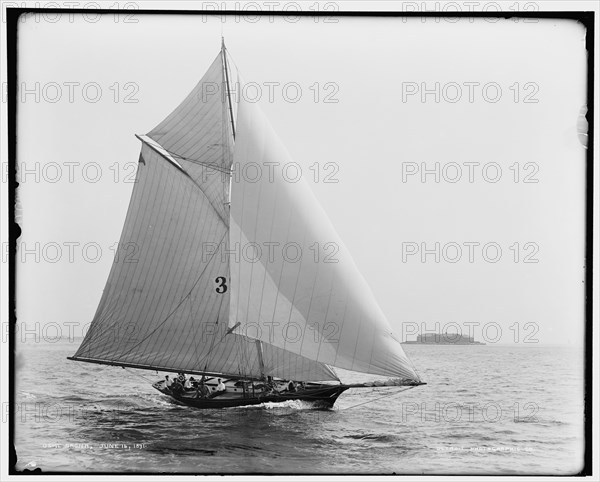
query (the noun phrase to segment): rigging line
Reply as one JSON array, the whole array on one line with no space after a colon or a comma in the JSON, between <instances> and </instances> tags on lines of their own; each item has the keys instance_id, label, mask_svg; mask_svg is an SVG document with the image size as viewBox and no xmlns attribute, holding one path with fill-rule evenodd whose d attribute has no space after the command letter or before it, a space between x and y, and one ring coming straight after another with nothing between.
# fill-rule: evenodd
<instances>
[{"instance_id":1,"label":"rigging line","mask_svg":"<svg viewBox=\"0 0 600 482\"><path fill-rule=\"evenodd\" d=\"M405 357L417 378L417 381L422 381L422 380L412 360L404 350L402 350L404 353L404 357ZM402 342L398 339L393 332L390 333L393 340L397 342L400 346L402 348L401 346Z\"/></svg>"},{"instance_id":2,"label":"rigging line","mask_svg":"<svg viewBox=\"0 0 600 482\"><path fill-rule=\"evenodd\" d=\"M190 310L189 311L189 321L193 323L194 316L191 298L189 298L188 297ZM200 342L201 340L196 337L195 344L195 348L198 353L200 352Z\"/></svg>"},{"instance_id":3,"label":"rigging line","mask_svg":"<svg viewBox=\"0 0 600 482\"><path fill-rule=\"evenodd\" d=\"M232 108L230 91L228 71L227 58L227 51L225 47L224 41L223 39L222 49L223 61L225 73L226 87L227 85L228 102L231 121L232 131L233 140L235 141L236 134Z\"/></svg>"},{"instance_id":4,"label":"rigging line","mask_svg":"<svg viewBox=\"0 0 600 482\"><path fill-rule=\"evenodd\" d=\"M409 354L404 353L405 357L410 364L411 367L413 371L417 378L417 381L421 382L422 380L419 373L418 373L417 369L412 360L408 355Z\"/></svg>"},{"instance_id":5,"label":"rigging line","mask_svg":"<svg viewBox=\"0 0 600 482\"><path fill-rule=\"evenodd\" d=\"M124 369L133 374L142 378L150 383L154 383L153 381L136 372L131 371L128 367L123 367Z\"/></svg>"},{"instance_id":6,"label":"rigging line","mask_svg":"<svg viewBox=\"0 0 600 482\"><path fill-rule=\"evenodd\" d=\"M229 329L222 338L215 344L214 342L216 338L213 338L212 346L202 359L199 359L199 365L200 363L200 362L205 360L210 354L213 349L224 340L227 335L231 333ZM217 320L216 324L217 322L218 324L218 318ZM208 362L209 361L205 362L208 363ZM222 299L221 302L222 304Z\"/></svg>"},{"instance_id":7,"label":"rigging line","mask_svg":"<svg viewBox=\"0 0 600 482\"><path fill-rule=\"evenodd\" d=\"M127 355L145 341L151 336L168 321L171 316L176 312L183 303L191 294L193 290L196 286L202 277L204 273L208 267L211 263L217 251L210 256L210 258L202 270L199 276L192 286L189 291L179 302L167 316L164 320L157 325L152 331L136 344L130 348L130 350L121 355L123 357ZM220 241L221 243L228 233L227 231L226 231Z\"/></svg>"},{"instance_id":8,"label":"rigging line","mask_svg":"<svg viewBox=\"0 0 600 482\"><path fill-rule=\"evenodd\" d=\"M235 61L231 55L229 55L229 60L233 63L238 75L238 81L239 79L239 74L240 70Z\"/></svg>"},{"instance_id":9,"label":"rigging line","mask_svg":"<svg viewBox=\"0 0 600 482\"><path fill-rule=\"evenodd\" d=\"M208 351L204 357L206 360L208 356L211 353L214 348L216 336L212 336L211 343ZM219 326L218 325L219 319L219 315L221 311L224 297L221 297L220 303L219 304L219 308L217 312L217 318L215 322L215 327ZM201 366L201 362L205 359L201 359L199 353L197 360L198 367L199 366ZM207 359L204 367L204 371L206 371L208 365L208 361Z\"/></svg>"},{"instance_id":10,"label":"rigging line","mask_svg":"<svg viewBox=\"0 0 600 482\"><path fill-rule=\"evenodd\" d=\"M405 357L417 378L417 381L421 382L422 380L411 358L404 352Z\"/></svg>"},{"instance_id":11,"label":"rigging line","mask_svg":"<svg viewBox=\"0 0 600 482\"><path fill-rule=\"evenodd\" d=\"M407 360L409 361L414 372L417 376L417 381L421 382L422 380L419 373L418 372L415 365L414 364L410 358L406 355Z\"/></svg>"},{"instance_id":12,"label":"rigging line","mask_svg":"<svg viewBox=\"0 0 600 482\"><path fill-rule=\"evenodd\" d=\"M381 399L386 398L397 395L407 390L414 388L415 387L411 386L398 391L399 392L394 392L390 394L360 403L343 409L341 410L348 410L356 407L374 402Z\"/></svg>"},{"instance_id":13,"label":"rigging line","mask_svg":"<svg viewBox=\"0 0 600 482\"><path fill-rule=\"evenodd\" d=\"M185 157L167 149L163 147L166 152L174 158L184 160L195 164L204 166L212 168L217 171L224 173L230 174L231 168L224 168L215 163L203 162L199 160Z\"/></svg>"},{"instance_id":14,"label":"rigging line","mask_svg":"<svg viewBox=\"0 0 600 482\"><path fill-rule=\"evenodd\" d=\"M204 365L204 371L206 371L208 366L208 354L213 350L216 337L212 337L211 342L211 344L207 353L204 358L206 359L206 361ZM218 327L219 317L217 313L217 318L215 322L215 327ZM198 365L200 366L201 365L200 360L198 360Z\"/></svg>"},{"instance_id":15,"label":"rigging line","mask_svg":"<svg viewBox=\"0 0 600 482\"><path fill-rule=\"evenodd\" d=\"M207 200L209 204L222 222L225 227L229 228L228 222L221 214L216 208L213 203L199 183L182 167L176 165L161 152L157 148L137 135L135 136L143 143L149 147L162 158L168 161L172 165L193 183L197 187ZM161 145L157 143L158 145L168 153L168 151Z\"/></svg>"},{"instance_id":16,"label":"rigging line","mask_svg":"<svg viewBox=\"0 0 600 482\"><path fill-rule=\"evenodd\" d=\"M331 371L336 378L337 382L338 380L341 384L341 381L337 373L334 366L327 364L324 363L323 365Z\"/></svg>"}]
</instances>

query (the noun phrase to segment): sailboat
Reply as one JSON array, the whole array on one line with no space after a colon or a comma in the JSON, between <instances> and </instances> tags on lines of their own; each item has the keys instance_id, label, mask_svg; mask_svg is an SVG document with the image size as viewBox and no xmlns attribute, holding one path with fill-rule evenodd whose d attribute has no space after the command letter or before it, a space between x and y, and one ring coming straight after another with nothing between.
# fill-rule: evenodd
<instances>
[{"instance_id":1,"label":"sailboat","mask_svg":"<svg viewBox=\"0 0 600 482\"><path fill-rule=\"evenodd\" d=\"M407 356L363 277L304 179L290 179L284 171L293 160L256 104L240 96L244 83L223 42L220 51L200 81L176 109L146 135L136 135L142 145L135 182L119 245L131 256L117 253L95 315L78 350L70 360L179 374L186 387L160 379L152 386L179 403L198 408L221 408L293 400L311 401L317 406L331 407L346 389L379 386L413 387L424 384ZM363 383L342 383L335 368L379 376L379 380Z\"/></svg>"}]
</instances>

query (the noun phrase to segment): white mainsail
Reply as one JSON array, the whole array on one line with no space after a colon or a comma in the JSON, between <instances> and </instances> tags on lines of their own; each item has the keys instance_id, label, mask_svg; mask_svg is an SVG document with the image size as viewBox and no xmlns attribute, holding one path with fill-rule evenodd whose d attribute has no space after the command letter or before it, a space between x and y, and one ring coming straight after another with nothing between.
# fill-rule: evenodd
<instances>
[{"instance_id":1,"label":"white mainsail","mask_svg":"<svg viewBox=\"0 0 600 482\"><path fill-rule=\"evenodd\" d=\"M131 201L119 245L130 248L131 257L120 254L112 268L98 308L89 330L74 359L161 370L215 373L262 377L254 342L226 332L229 308L229 292L218 294L215 288L215 279L229 273L229 261L219 253L207 254L206 246L226 242L228 227L208 201L207 197L189 176L144 143ZM296 379L335 380L335 375L325 366L273 346L264 346L265 374L280 377L294 371Z\"/></svg>"},{"instance_id":2,"label":"white mainsail","mask_svg":"<svg viewBox=\"0 0 600 482\"><path fill-rule=\"evenodd\" d=\"M120 252L113 265L99 305L89 330L73 359L77 360L150 369L248 376L258 378L264 375L302 380L338 380L334 372L327 366L271 345L262 346L262 367L255 342L228 332L230 292L217 293L217 277L229 278L229 259L218 246L227 251L229 222L228 207L229 175L232 159L232 137L225 104L220 93L202 97L202 93L224 85L220 54L192 92L163 122L144 137L136 181L119 244L127 254Z\"/></svg>"},{"instance_id":3,"label":"white mainsail","mask_svg":"<svg viewBox=\"0 0 600 482\"><path fill-rule=\"evenodd\" d=\"M142 147L135 185L119 245L130 249L128 257L118 252L91 326L76 354L74 360L158 370L218 374L258 378L268 375L284 379L321 381L338 379L329 365L374 374L419 380L368 287L314 196L304 182L285 182L280 169L291 159L258 109L240 98L233 106L229 92L226 52L224 47L203 78L176 109L142 139ZM248 259L248 248L278 246L285 250L291 243L303 253L295 263L282 255ZM233 164L239 170L251 164L275 166L275 177L263 176L257 181L242 177L229 180ZM330 247L337 250L332 261Z\"/></svg>"}]
</instances>

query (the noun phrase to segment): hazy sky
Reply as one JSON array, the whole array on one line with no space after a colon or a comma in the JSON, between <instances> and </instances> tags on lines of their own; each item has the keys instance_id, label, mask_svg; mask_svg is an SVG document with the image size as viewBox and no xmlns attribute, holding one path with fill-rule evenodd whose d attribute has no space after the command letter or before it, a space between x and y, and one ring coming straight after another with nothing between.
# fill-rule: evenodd
<instances>
[{"instance_id":1,"label":"hazy sky","mask_svg":"<svg viewBox=\"0 0 600 482\"><path fill-rule=\"evenodd\" d=\"M467 330L470 322L476 339L496 343L529 342L582 344L584 321L584 254L585 150L577 133L578 118L586 100L585 28L573 21L458 20L371 18L341 18L334 24L307 18L293 22L265 17L257 21L191 16L137 16L128 20L108 15L98 19L63 15L57 22L31 17L19 25L19 73L22 101L18 106L18 164L29 171L19 190L23 233L20 246L31 252L18 264L17 313L19 324L78 323L82 326L91 321L108 275L128 204L141 143L133 135L146 133L167 116L195 85L218 53L223 32L229 51L245 80L260 87L260 105L293 157L298 162L397 333L413 338L424 329ZM327 173L338 183L324 182ZM423 167L433 172L421 178ZM422 259L422 248L432 251ZM313 179L318 162L319 180Z\"/></svg>"}]
</instances>

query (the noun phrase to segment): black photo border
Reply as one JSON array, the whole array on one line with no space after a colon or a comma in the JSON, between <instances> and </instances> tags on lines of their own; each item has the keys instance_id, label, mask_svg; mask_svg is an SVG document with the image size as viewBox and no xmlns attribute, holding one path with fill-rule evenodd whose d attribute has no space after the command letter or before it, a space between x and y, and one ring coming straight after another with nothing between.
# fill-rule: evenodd
<instances>
[{"instance_id":1,"label":"black photo border","mask_svg":"<svg viewBox=\"0 0 600 482\"><path fill-rule=\"evenodd\" d=\"M18 24L20 16L26 14L98 14L169 15L204 16L248 15L252 16L361 17L375 18L394 17L408 17L538 19L576 20L586 28L587 70L587 104L588 142L586 154L585 235L585 366L584 373L585 393L584 412L585 436L584 465L579 473L566 476L592 476L592 402L593 304L592 275L593 261L594 129L594 67L595 11L479 12L408 12L386 11L262 11L216 10L156 10L148 9L130 10L74 8L7 8L6 13L8 150L8 232L9 236L8 265L9 375L9 445L9 475L32 474L32 471L19 471L15 469L17 455L14 446L14 383L16 314L15 310L16 254L16 243L22 231L15 221L15 196L18 185L16 178L17 119L18 109L17 87L18 43ZM337 475L323 473L305 474L282 472L277 474L267 473L236 474L227 472L217 473L174 473L116 472L75 472L56 471L43 473L49 475L78 476L117 475L146 475L152 477L159 475L290 475ZM432 474L408 473L401 475L437 476ZM499 475L482 473L473 476ZM540 474L525 474L522 476L539 476ZM378 475L393 475L386 472ZM455 475L450 472L445 475Z\"/></svg>"}]
</instances>

